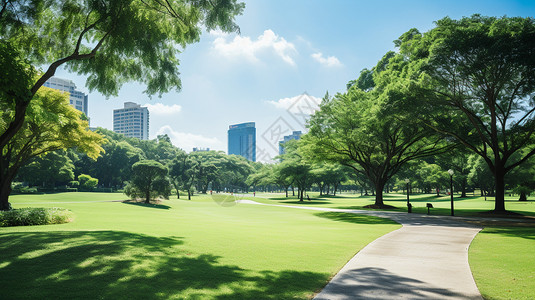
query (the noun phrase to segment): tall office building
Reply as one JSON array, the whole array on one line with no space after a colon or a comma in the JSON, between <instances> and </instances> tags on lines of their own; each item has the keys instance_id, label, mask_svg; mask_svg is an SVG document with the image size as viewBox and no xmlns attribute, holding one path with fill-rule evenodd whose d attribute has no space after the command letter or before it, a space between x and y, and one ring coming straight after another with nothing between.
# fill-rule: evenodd
<instances>
[{"instance_id":1,"label":"tall office building","mask_svg":"<svg viewBox=\"0 0 535 300\"><path fill-rule=\"evenodd\" d=\"M55 77L51 77L51 78L47 80L44 84L45 87L47 87L63 91L70 93L70 104L78 110L84 113L88 118L88 96L80 91L76 90L76 85L70 80L63 79Z\"/></svg>"},{"instance_id":2,"label":"tall office building","mask_svg":"<svg viewBox=\"0 0 535 300\"><path fill-rule=\"evenodd\" d=\"M138 104L131 102L124 102L124 108L120 109L115 109L113 113L113 131L117 133L121 133L127 137L134 137L143 140L148 140L149 134L149 113L148 108L142 107Z\"/></svg>"},{"instance_id":3,"label":"tall office building","mask_svg":"<svg viewBox=\"0 0 535 300\"><path fill-rule=\"evenodd\" d=\"M228 154L234 154L242 156L251 161L256 161L256 130L254 122L247 122L249 123L244 123L232 125L229 126L228 135Z\"/></svg>"},{"instance_id":4,"label":"tall office building","mask_svg":"<svg viewBox=\"0 0 535 300\"><path fill-rule=\"evenodd\" d=\"M279 142L279 155L285 154L284 144L289 141L292 140L299 140L302 134L302 132L300 131L293 131L291 135L284 136L282 141Z\"/></svg>"}]
</instances>

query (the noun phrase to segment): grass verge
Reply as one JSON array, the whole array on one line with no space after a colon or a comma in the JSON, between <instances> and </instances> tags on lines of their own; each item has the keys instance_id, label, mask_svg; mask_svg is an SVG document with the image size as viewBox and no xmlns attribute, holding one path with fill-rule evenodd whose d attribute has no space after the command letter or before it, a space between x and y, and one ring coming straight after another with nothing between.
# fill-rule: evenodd
<instances>
[{"instance_id":1,"label":"grass verge","mask_svg":"<svg viewBox=\"0 0 535 300\"><path fill-rule=\"evenodd\" d=\"M535 275L534 271L535 265L535 257L532 252L535 247L535 228L531 227L487 227L478 234L472 243L469 250L469 260L473 275L477 285L481 293L485 299L533 299L535 292Z\"/></svg>"}]
</instances>

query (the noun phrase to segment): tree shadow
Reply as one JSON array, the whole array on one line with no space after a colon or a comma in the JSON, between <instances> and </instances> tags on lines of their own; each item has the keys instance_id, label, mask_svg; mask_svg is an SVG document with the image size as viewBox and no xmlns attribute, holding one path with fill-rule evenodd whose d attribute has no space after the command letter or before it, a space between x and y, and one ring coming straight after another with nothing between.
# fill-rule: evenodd
<instances>
[{"instance_id":1,"label":"tree shadow","mask_svg":"<svg viewBox=\"0 0 535 300\"><path fill-rule=\"evenodd\" d=\"M373 216L356 214L352 213L336 212L321 212L313 214L319 217L326 218L332 220L341 222L345 222L359 224L399 224L392 220L388 219L380 218Z\"/></svg>"},{"instance_id":2,"label":"tree shadow","mask_svg":"<svg viewBox=\"0 0 535 300\"><path fill-rule=\"evenodd\" d=\"M535 224L531 224L531 227L523 227L519 226L509 227L489 227L485 228L484 233L487 234L495 234L505 236L516 237L520 237L526 239L535 240Z\"/></svg>"},{"instance_id":3,"label":"tree shadow","mask_svg":"<svg viewBox=\"0 0 535 300\"><path fill-rule=\"evenodd\" d=\"M280 204L292 204L309 205L325 204L329 204L332 202L328 201L325 201L313 199L309 200L311 201L307 200L299 201L300 200L292 201L281 201Z\"/></svg>"},{"instance_id":4,"label":"tree shadow","mask_svg":"<svg viewBox=\"0 0 535 300\"><path fill-rule=\"evenodd\" d=\"M157 204L141 202L122 201L122 203L137 206L146 207L150 208L163 209L167 210L171 208L170 206L162 204Z\"/></svg>"},{"instance_id":5,"label":"tree shadow","mask_svg":"<svg viewBox=\"0 0 535 300\"><path fill-rule=\"evenodd\" d=\"M466 299L471 297L446 289L437 286L433 286L419 280L394 274L383 268L370 267L366 267L352 270L343 274L339 279L328 284L322 292L314 299L433 299L452 298ZM472 296L477 299L477 294Z\"/></svg>"},{"instance_id":6,"label":"tree shadow","mask_svg":"<svg viewBox=\"0 0 535 300\"><path fill-rule=\"evenodd\" d=\"M32 232L0 234L0 276L3 280L2 299L117 299L222 298L277 299L301 297L319 288L327 282L329 274L308 272L286 271L279 272L247 270L236 266L219 263L221 257L211 254L191 253L185 245L182 237L157 237L134 233L115 231L74 231L72 232Z\"/></svg>"}]
</instances>

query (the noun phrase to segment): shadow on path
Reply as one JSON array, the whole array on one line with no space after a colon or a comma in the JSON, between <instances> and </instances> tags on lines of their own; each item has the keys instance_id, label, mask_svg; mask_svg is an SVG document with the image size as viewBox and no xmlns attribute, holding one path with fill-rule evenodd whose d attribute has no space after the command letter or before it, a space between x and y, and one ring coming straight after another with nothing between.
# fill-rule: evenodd
<instances>
[{"instance_id":1,"label":"shadow on path","mask_svg":"<svg viewBox=\"0 0 535 300\"><path fill-rule=\"evenodd\" d=\"M442 288L430 286L424 282L410 278L397 275L383 268L367 267L369 268L363 268L351 270L343 274L337 282L331 282L323 292L328 293L331 298L323 298L320 296L314 299L411 299L433 299L442 298L445 296L449 297L464 298L464 295ZM358 285L358 289L347 288L352 285Z\"/></svg>"}]
</instances>

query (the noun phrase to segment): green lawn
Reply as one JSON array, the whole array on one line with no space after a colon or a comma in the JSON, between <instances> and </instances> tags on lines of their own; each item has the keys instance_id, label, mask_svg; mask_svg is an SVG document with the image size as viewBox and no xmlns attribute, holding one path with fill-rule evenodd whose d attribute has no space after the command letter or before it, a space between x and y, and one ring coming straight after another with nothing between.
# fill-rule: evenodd
<instances>
[{"instance_id":1,"label":"green lawn","mask_svg":"<svg viewBox=\"0 0 535 300\"><path fill-rule=\"evenodd\" d=\"M374 203L374 196L360 196L360 194L349 194L345 193L337 196L324 196L320 197L317 193L309 193L311 201L305 199L302 203L295 197L284 198L284 194L267 194L257 193L257 197L249 197L253 195L246 195L246 199L251 199L263 203L293 205L302 205L334 208L355 209L363 209L364 206ZM459 198L459 194L454 194L454 207L455 215L462 216L476 216L480 212L490 211L494 209L494 198L488 197L486 202L484 197L475 196L471 196L464 198ZM410 201L413 206L413 212L418 213L427 214L426 203L432 203L433 207L430 213L433 215L450 215L450 196L445 196L437 197L433 194L420 194L416 195L410 195ZM512 211L527 215L535 216L535 200L531 199L524 202L517 201L518 197L506 197L506 209ZM396 207L400 211L407 211L406 200L406 195L395 193L386 193L384 196L384 203Z\"/></svg>"},{"instance_id":2,"label":"green lawn","mask_svg":"<svg viewBox=\"0 0 535 300\"><path fill-rule=\"evenodd\" d=\"M156 298L169 299L272 299L305 298L320 290L332 276L360 249L376 238L400 226L390 221L366 216L356 216L242 204L231 206L220 206L209 196L195 196L192 201L174 199L150 206L106 201L123 200L126 196L118 194L81 193L65 193L46 195L18 195L10 198L14 207L62 207L74 211L75 219L71 224L0 228L0 277L2 281L1 299L91 298L136 299Z\"/></svg>"},{"instance_id":3,"label":"green lawn","mask_svg":"<svg viewBox=\"0 0 535 300\"><path fill-rule=\"evenodd\" d=\"M474 278L481 293L485 299L533 299L535 295L535 227L488 227L476 236L470 247L469 254L469 260Z\"/></svg>"}]
</instances>

